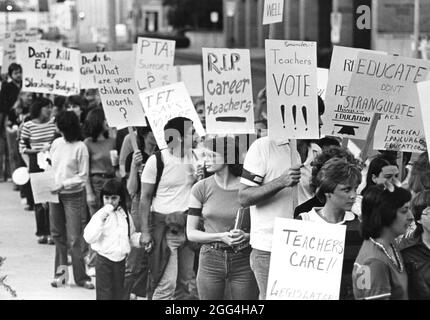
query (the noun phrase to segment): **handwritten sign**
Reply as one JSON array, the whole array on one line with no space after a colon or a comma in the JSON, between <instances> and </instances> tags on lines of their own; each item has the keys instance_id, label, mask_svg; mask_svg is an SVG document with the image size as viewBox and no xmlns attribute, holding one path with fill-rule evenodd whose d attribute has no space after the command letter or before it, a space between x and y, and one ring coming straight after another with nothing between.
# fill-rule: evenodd
<instances>
[{"instance_id":1,"label":"handwritten sign","mask_svg":"<svg viewBox=\"0 0 430 320\"><path fill-rule=\"evenodd\" d=\"M354 65L353 72L349 89L344 101L344 106L346 111L377 112L383 114L409 118L420 116L418 96L415 85L420 81L425 80L430 68L430 61L402 57L389 55L382 55L366 52L360 52Z\"/></svg>"},{"instance_id":2,"label":"handwritten sign","mask_svg":"<svg viewBox=\"0 0 430 320\"><path fill-rule=\"evenodd\" d=\"M419 83L418 82L417 87L418 95L420 103L420 107L425 134L427 145L430 141L430 108L429 104L430 98L430 81L428 77L427 80Z\"/></svg>"},{"instance_id":3,"label":"handwritten sign","mask_svg":"<svg viewBox=\"0 0 430 320\"><path fill-rule=\"evenodd\" d=\"M205 131L200 121L191 99L183 82L179 82L166 86L147 90L139 94L139 97L144 109L159 148L162 149L168 147L164 139L164 127L169 120L178 117L184 117L190 119L193 123L195 129L199 136L205 136Z\"/></svg>"},{"instance_id":4,"label":"handwritten sign","mask_svg":"<svg viewBox=\"0 0 430 320\"><path fill-rule=\"evenodd\" d=\"M346 226L333 224L323 224L312 222L281 218L275 219L267 293L267 300L339 300L339 295L345 242Z\"/></svg>"},{"instance_id":5,"label":"handwritten sign","mask_svg":"<svg viewBox=\"0 0 430 320\"><path fill-rule=\"evenodd\" d=\"M151 38L147 38L139 37L136 49L135 79L139 92L142 92L148 89L154 88L170 84L169 73L170 69L173 68L175 47L175 41Z\"/></svg>"},{"instance_id":6,"label":"handwritten sign","mask_svg":"<svg viewBox=\"0 0 430 320\"><path fill-rule=\"evenodd\" d=\"M266 40L265 44L266 52L266 76L268 115L268 133L271 138L276 139L283 139L287 138L298 139L319 139L319 120L317 100L317 81L316 42L295 41L283 40Z\"/></svg>"},{"instance_id":7,"label":"handwritten sign","mask_svg":"<svg viewBox=\"0 0 430 320\"><path fill-rule=\"evenodd\" d=\"M229 133L236 134L241 134L254 133L254 119L250 60L250 53L248 49L225 49L203 48L203 66L206 120L206 124L207 132L211 134Z\"/></svg>"},{"instance_id":8,"label":"handwritten sign","mask_svg":"<svg viewBox=\"0 0 430 320\"><path fill-rule=\"evenodd\" d=\"M28 30L26 31L22 31L6 32L4 36L3 48L3 52L2 65L6 71L10 64L17 61L16 52L16 45L19 43L23 43L36 42L40 36L36 30Z\"/></svg>"},{"instance_id":9,"label":"handwritten sign","mask_svg":"<svg viewBox=\"0 0 430 320\"><path fill-rule=\"evenodd\" d=\"M79 63L80 51L59 46L34 43L17 44L17 49L22 63L23 73L23 84L22 91L45 93L67 96L79 94L80 90L80 80Z\"/></svg>"},{"instance_id":10,"label":"handwritten sign","mask_svg":"<svg viewBox=\"0 0 430 320\"><path fill-rule=\"evenodd\" d=\"M80 66L81 82L80 89L91 89L98 88L95 73L95 64L99 62L105 62L113 60L125 60L130 62L134 61L134 51L112 51L110 52L100 52L86 53L82 53L80 57Z\"/></svg>"},{"instance_id":11,"label":"handwritten sign","mask_svg":"<svg viewBox=\"0 0 430 320\"><path fill-rule=\"evenodd\" d=\"M121 128L129 126L146 126L145 113L142 107L137 94L138 93L134 79L133 72L133 66L128 60L112 60L104 62L99 62L94 64L94 70L103 107L109 127L114 127Z\"/></svg>"},{"instance_id":12,"label":"handwritten sign","mask_svg":"<svg viewBox=\"0 0 430 320\"><path fill-rule=\"evenodd\" d=\"M367 50L338 46L334 46L332 55L325 99L325 112L321 117L322 119L321 134L349 138L360 139L365 140L372 120L372 113L359 110L354 110L346 109L344 105L345 96L347 95L349 83L351 82L352 73L357 56L361 51L370 52ZM377 53L383 54L381 51Z\"/></svg>"},{"instance_id":13,"label":"handwritten sign","mask_svg":"<svg viewBox=\"0 0 430 320\"><path fill-rule=\"evenodd\" d=\"M38 173L30 173L30 181L32 189L34 199L34 203L38 204L39 203L47 203L45 202L59 203L58 194L52 194L51 192L55 187L55 182L54 173L51 169L51 171L47 171Z\"/></svg>"},{"instance_id":14,"label":"handwritten sign","mask_svg":"<svg viewBox=\"0 0 430 320\"><path fill-rule=\"evenodd\" d=\"M410 118L406 117L383 115L382 116L377 125L374 136L374 144L373 146L374 150L388 150L406 152L420 153L427 150L424 143L425 136L422 119L419 117Z\"/></svg>"},{"instance_id":15,"label":"handwritten sign","mask_svg":"<svg viewBox=\"0 0 430 320\"><path fill-rule=\"evenodd\" d=\"M283 22L284 0L265 0L264 2L263 17L263 25L268 24Z\"/></svg>"},{"instance_id":16,"label":"handwritten sign","mask_svg":"<svg viewBox=\"0 0 430 320\"><path fill-rule=\"evenodd\" d=\"M317 68L317 82L318 94L324 101L325 99L326 91L328 79L328 73L329 73L328 69L324 68Z\"/></svg>"}]
</instances>

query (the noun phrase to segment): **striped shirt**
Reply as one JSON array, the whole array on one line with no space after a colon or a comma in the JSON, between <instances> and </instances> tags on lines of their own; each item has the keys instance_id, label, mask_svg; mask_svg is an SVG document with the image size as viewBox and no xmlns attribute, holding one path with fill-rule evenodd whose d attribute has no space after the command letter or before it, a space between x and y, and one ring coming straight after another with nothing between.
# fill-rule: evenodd
<instances>
[{"instance_id":1,"label":"striped shirt","mask_svg":"<svg viewBox=\"0 0 430 320\"><path fill-rule=\"evenodd\" d=\"M45 123L36 123L31 120L24 123L21 132L19 146L21 154L27 149L37 150L42 150L47 143L51 144L54 138L55 134L57 130L56 126L53 120Z\"/></svg>"}]
</instances>

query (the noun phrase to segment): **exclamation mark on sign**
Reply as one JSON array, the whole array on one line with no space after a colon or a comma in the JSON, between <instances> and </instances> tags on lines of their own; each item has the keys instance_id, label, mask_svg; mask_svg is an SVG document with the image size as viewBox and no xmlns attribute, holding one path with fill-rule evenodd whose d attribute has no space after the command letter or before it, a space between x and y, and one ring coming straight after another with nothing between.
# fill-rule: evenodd
<instances>
[{"instance_id":1,"label":"exclamation mark on sign","mask_svg":"<svg viewBox=\"0 0 430 320\"><path fill-rule=\"evenodd\" d=\"M307 131L308 130L307 125L307 110L305 106L302 106L302 112L306 127L305 131Z\"/></svg>"},{"instance_id":2,"label":"exclamation mark on sign","mask_svg":"<svg viewBox=\"0 0 430 320\"><path fill-rule=\"evenodd\" d=\"M292 114L295 128L294 126L294 129L297 130L296 123L297 109L296 105L293 105L292 108Z\"/></svg>"},{"instance_id":3,"label":"exclamation mark on sign","mask_svg":"<svg viewBox=\"0 0 430 320\"><path fill-rule=\"evenodd\" d=\"M281 113L283 124L283 128L285 128L285 105L281 105Z\"/></svg>"}]
</instances>

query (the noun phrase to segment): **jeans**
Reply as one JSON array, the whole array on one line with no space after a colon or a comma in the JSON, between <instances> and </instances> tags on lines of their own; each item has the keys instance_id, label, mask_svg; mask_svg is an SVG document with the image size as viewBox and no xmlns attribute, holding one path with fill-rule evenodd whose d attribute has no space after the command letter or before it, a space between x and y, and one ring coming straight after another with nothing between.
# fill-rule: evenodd
<instances>
[{"instance_id":1,"label":"jeans","mask_svg":"<svg viewBox=\"0 0 430 320\"><path fill-rule=\"evenodd\" d=\"M148 276L148 255L144 248L136 248L132 247L130 252L126 260L125 280L124 289L125 300L129 299L131 292L141 297L146 296ZM132 200L131 210L130 214L133 220L137 232L141 232L141 218L139 212L140 193L135 195Z\"/></svg>"},{"instance_id":2,"label":"jeans","mask_svg":"<svg viewBox=\"0 0 430 320\"><path fill-rule=\"evenodd\" d=\"M54 240L56 249L55 254L55 275L60 265L67 265L67 250L69 246L72 259L73 272L75 283L80 286L84 285L85 281L89 281L92 279L86 274L82 243L84 242L82 224L82 215L86 214L86 203L85 190L70 194L59 194L59 199L60 203L50 203L50 218L51 234Z\"/></svg>"},{"instance_id":3,"label":"jeans","mask_svg":"<svg viewBox=\"0 0 430 320\"><path fill-rule=\"evenodd\" d=\"M253 248L250 257L250 265L253 272L258 285L259 291L259 300L266 300L266 296L268 280L270 263L271 252L258 250Z\"/></svg>"},{"instance_id":4,"label":"jeans","mask_svg":"<svg viewBox=\"0 0 430 320\"><path fill-rule=\"evenodd\" d=\"M225 294L226 286L229 285L231 300L256 300L258 297L258 289L254 274L250 267L250 248L244 249L236 253L231 251L216 249L212 248L210 244L205 244L200 248L199 267L197 277L197 286L200 300L222 300L226 299Z\"/></svg>"},{"instance_id":5,"label":"jeans","mask_svg":"<svg viewBox=\"0 0 430 320\"><path fill-rule=\"evenodd\" d=\"M35 204L35 208L36 226L37 230L36 231L36 236L49 236L50 234L50 227L49 212L49 208L45 207L41 204Z\"/></svg>"},{"instance_id":6,"label":"jeans","mask_svg":"<svg viewBox=\"0 0 430 320\"><path fill-rule=\"evenodd\" d=\"M190 300L198 298L197 290L195 280L195 276L193 268L194 260L194 251L187 245L184 230L174 235L170 230L166 234L167 245L171 251L171 254L169 260L159 283L154 292L152 299L155 300Z\"/></svg>"},{"instance_id":7,"label":"jeans","mask_svg":"<svg viewBox=\"0 0 430 320\"><path fill-rule=\"evenodd\" d=\"M122 300L123 298L125 266L125 259L121 261L117 262L112 261L105 257L97 254L96 259L96 300Z\"/></svg>"},{"instance_id":8,"label":"jeans","mask_svg":"<svg viewBox=\"0 0 430 320\"><path fill-rule=\"evenodd\" d=\"M10 173L13 173L18 167L20 161L20 157L18 145L17 136L18 136L17 131L10 131L6 130L6 136L7 146L9 154L9 161Z\"/></svg>"}]
</instances>

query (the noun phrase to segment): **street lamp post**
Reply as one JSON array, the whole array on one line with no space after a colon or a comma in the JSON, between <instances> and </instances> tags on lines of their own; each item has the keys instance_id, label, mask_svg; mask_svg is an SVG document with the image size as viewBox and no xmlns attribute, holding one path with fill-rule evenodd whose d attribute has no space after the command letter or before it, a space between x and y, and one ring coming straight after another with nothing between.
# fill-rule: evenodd
<instances>
[{"instance_id":1,"label":"street lamp post","mask_svg":"<svg viewBox=\"0 0 430 320\"><path fill-rule=\"evenodd\" d=\"M225 7L226 5L225 11L227 19L227 24L226 28L227 32L226 31L227 43L227 47L229 48L233 48L234 46L235 41L234 36L234 18L236 7L236 1L234 0L226 0L225 3Z\"/></svg>"},{"instance_id":2,"label":"street lamp post","mask_svg":"<svg viewBox=\"0 0 430 320\"><path fill-rule=\"evenodd\" d=\"M9 12L13 10L13 6L10 4L9 3L6 7L5 17L6 31L9 31Z\"/></svg>"}]
</instances>

